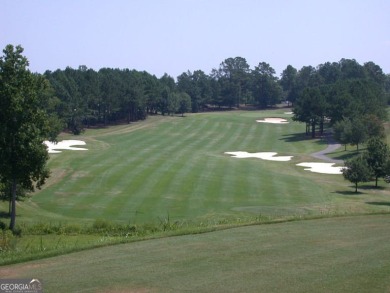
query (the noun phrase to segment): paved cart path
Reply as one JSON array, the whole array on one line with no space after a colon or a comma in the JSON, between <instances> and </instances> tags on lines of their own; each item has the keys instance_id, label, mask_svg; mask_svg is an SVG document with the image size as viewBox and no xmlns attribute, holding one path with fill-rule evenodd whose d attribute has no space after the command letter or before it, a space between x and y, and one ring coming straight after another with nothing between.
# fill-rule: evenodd
<instances>
[{"instance_id":1,"label":"paved cart path","mask_svg":"<svg viewBox=\"0 0 390 293\"><path fill-rule=\"evenodd\" d=\"M318 152L314 153L311 154L312 157L322 160L334 163L342 164L345 162L342 160L333 159L327 156L326 154L336 151L337 149L341 147L341 144L337 143L333 138L331 133L330 133L326 135L325 138L326 139L328 144L327 148Z\"/></svg>"}]
</instances>

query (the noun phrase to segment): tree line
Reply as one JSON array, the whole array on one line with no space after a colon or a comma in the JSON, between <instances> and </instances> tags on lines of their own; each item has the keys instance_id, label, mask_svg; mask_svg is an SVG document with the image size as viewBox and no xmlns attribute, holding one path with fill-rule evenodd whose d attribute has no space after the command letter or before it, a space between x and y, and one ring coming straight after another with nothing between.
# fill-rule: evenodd
<instances>
[{"instance_id":1,"label":"tree line","mask_svg":"<svg viewBox=\"0 0 390 293\"><path fill-rule=\"evenodd\" d=\"M103 68L97 71L80 65L78 69L68 67L64 70L46 71L43 76L50 82L56 98L54 102L58 116L62 119L66 127L77 135L86 127L99 124L112 124L121 121L131 122L145 119L150 114L168 115L177 113L198 112L226 108L239 107L243 104L251 104L263 109L274 105L282 100L282 88L275 74L275 70L267 63L261 63L252 71L244 58L237 57L227 59L221 63L219 68L214 70L208 75L201 70L183 72L176 80L167 74L159 78L144 71L121 69Z\"/></svg>"},{"instance_id":2,"label":"tree line","mask_svg":"<svg viewBox=\"0 0 390 293\"><path fill-rule=\"evenodd\" d=\"M354 59L342 59L338 62L320 64L316 67L305 66L298 70L289 64L278 78L274 69L267 63L261 62L252 70L244 57L226 58L218 67L207 74L201 70L183 72L175 79L167 74L159 78L144 71L121 69L103 68L97 71L84 66L74 69L68 67L64 70L46 71L43 76L49 81L56 99L52 101L52 106L67 128L77 135L86 127L99 124L112 124L121 121L131 122L145 119L150 114L168 115L177 113L198 112L228 108L239 108L243 105L249 105L261 109L273 106L283 101L294 107L294 120L307 123L306 132L314 137L316 129L323 133L323 123L328 119L332 125L343 120L372 115L382 120L386 115L384 107L390 100L390 75L386 75L379 66L372 62L368 62L361 65Z\"/></svg>"},{"instance_id":3,"label":"tree line","mask_svg":"<svg viewBox=\"0 0 390 293\"><path fill-rule=\"evenodd\" d=\"M355 60L343 59L336 63L327 63L319 65L316 69L309 67L302 68L298 74L302 74L306 76L304 80L306 83L300 86L293 86L288 89L290 100L294 102L294 120L304 122L307 124L306 132L310 133L313 138L316 134L317 129L322 136L324 128L324 123L329 122L331 126L336 125L337 138L340 139L344 136L343 143L349 143L358 144L363 142L366 137L370 135L370 131L363 131L364 126L372 126L370 130L374 129L376 125L367 125L371 123L388 119L385 107L387 105L389 97L389 92L385 85L389 83L389 75L385 75L380 67L372 62L368 62L363 65L358 64ZM365 134L361 139L357 139L351 135L341 135L343 125L346 125L346 121L351 122L352 125L359 126L360 131ZM287 78L288 84L294 84L294 78ZM295 77L291 74L287 76Z\"/></svg>"}]
</instances>

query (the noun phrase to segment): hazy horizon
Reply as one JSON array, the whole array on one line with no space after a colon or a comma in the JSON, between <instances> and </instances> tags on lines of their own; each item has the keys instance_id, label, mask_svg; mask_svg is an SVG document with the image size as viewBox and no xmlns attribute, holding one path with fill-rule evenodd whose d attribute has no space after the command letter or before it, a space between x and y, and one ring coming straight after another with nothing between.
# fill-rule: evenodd
<instances>
[{"instance_id":1,"label":"hazy horizon","mask_svg":"<svg viewBox=\"0 0 390 293\"><path fill-rule=\"evenodd\" d=\"M35 0L5 0L0 14L0 45L3 49L7 44L20 45L25 49L24 53L30 61L30 71L42 73L47 70L64 69L68 66L76 68L81 65L98 70L103 67L135 69L141 71L146 71L159 77L166 73L175 77L186 71L203 70L207 75L228 57L244 57L252 69L261 62L269 63L276 71L278 77L289 64L298 69L310 65L315 67L326 62L339 62L342 58L354 59L361 64L371 61L380 66L386 74L390 73L390 60L387 55L390 50L390 38L388 31L390 24L390 1L379 0L311 1L307 0L289 1L267 1L245 0L238 1L204 0L129 1L115 0L109 2L100 0L64 1Z\"/></svg>"}]
</instances>

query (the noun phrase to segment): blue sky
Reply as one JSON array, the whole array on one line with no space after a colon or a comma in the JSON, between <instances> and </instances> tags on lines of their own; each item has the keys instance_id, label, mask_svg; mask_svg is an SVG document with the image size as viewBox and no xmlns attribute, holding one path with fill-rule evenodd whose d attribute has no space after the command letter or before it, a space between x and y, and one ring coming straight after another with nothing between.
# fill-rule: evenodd
<instances>
[{"instance_id":1,"label":"blue sky","mask_svg":"<svg viewBox=\"0 0 390 293\"><path fill-rule=\"evenodd\" d=\"M105 67L144 70L159 77L166 73L175 77L188 70L192 71L202 69L207 75L226 58L239 56L245 58L252 69L261 62L268 62L279 75L289 64L298 69L307 65L316 66L327 61L336 62L342 58L355 59L361 64L372 61L380 66L385 73L390 73L390 1L384 0L222 0L44 0L2 0L0 12L0 45L2 49L8 44L21 44L29 61L31 71L42 73L46 70L65 69L67 65L77 69L80 64L96 70Z\"/></svg>"}]
</instances>

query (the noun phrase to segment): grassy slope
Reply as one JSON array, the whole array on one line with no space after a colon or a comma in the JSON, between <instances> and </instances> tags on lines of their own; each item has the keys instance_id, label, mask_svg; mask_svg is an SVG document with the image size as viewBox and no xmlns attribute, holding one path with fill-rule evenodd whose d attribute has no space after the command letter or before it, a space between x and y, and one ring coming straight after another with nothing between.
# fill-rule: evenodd
<instances>
[{"instance_id":1,"label":"grassy slope","mask_svg":"<svg viewBox=\"0 0 390 293\"><path fill-rule=\"evenodd\" d=\"M0 275L5 278L38 278L44 281L45 292L388 292L390 288L390 265L388 259L390 252L388 228L390 224L390 217L386 215L370 216L365 216L302 221L268 225L250 226L203 234L158 239L129 244L101 248L23 264L0 267Z\"/></svg>"},{"instance_id":2,"label":"grassy slope","mask_svg":"<svg viewBox=\"0 0 390 293\"><path fill-rule=\"evenodd\" d=\"M383 202L388 194L388 189L374 191L368 190L357 196L349 193L348 183L337 175L322 175L308 172L294 165L299 162L314 160L307 155L324 147L324 142L317 140L306 140L303 133L304 125L297 123L282 125L255 123L256 119L264 117L292 117L280 110L257 112L229 112L191 115L185 118L173 117L150 117L147 121L106 129L88 130L85 135L78 137L63 137L86 140L89 151L85 152L66 151L52 157L50 164L53 174L49 184L30 201L20 204L18 221L87 221L99 218L137 223L155 221L168 216L172 219L216 219L232 216L244 216L248 214L278 216L330 212L364 212L372 210L389 210L385 205L367 205L366 201ZM254 159L238 160L225 155L225 151L274 151L282 155L294 155L293 162L277 162Z\"/></svg>"},{"instance_id":3,"label":"grassy slope","mask_svg":"<svg viewBox=\"0 0 390 293\"><path fill-rule=\"evenodd\" d=\"M312 213L344 213L389 210L388 187L375 190L366 187L357 195L351 193L347 183L338 175L323 175L307 172L294 164L302 161L313 160L307 155L324 147L320 141L302 141L303 126L295 123L284 125L255 124L254 119L271 116L288 117L282 111L242 112L192 115L186 118L152 117L145 122L105 129L92 130L77 138L87 140L89 152L67 152L53 156L50 163L54 175L43 191L34 195L32 200L20 204L18 221L87 221L99 217L123 221L153 221L170 213L170 218L220 218L228 216L239 216L249 213L279 216ZM389 292L388 235L389 215L314 220L239 228L205 234L152 240L91 250L23 264L0 267L1 278L36 277L44 280L46 292L251 292ZM270 162L253 159L243 160L228 158L223 151L276 151L283 155L295 155L293 162Z\"/></svg>"}]
</instances>

